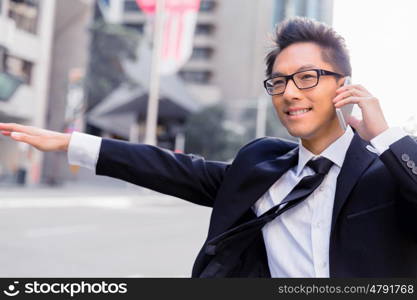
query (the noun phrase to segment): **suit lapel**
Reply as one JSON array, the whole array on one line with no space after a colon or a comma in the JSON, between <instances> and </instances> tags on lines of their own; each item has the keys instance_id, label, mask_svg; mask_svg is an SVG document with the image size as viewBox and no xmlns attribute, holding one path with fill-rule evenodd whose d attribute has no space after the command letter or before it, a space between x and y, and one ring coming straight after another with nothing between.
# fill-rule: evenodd
<instances>
[{"instance_id":1,"label":"suit lapel","mask_svg":"<svg viewBox=\"0 0 417 300\"><path fill-rule=\"evenodd\" d=\"M232 192L228 201L223 201L218 203L213 212L217 212L212 218L216 218L215 226L208 235L210 236L214 236L223 232L231 227L270 187L277 180L289 169L297 164L298 158L298 145L284 155L271 160L264 161L257 164L251 169L248 176L243 179Z\"/></svg>"},{"instance_id":2,"label":"suit lapel","mask_svg":"<svg viewBox=\"0 0 417 300\"><path fill-rule=\"evenodd\" d=\"M372 162L376 159L377 155L366 149L366 146L370 144L361 139L356 132L347 151L343 165L337 179L336 190L332 217L331 232L333 232L336 222L341 210L353 188L360 178L363 172L369 167Z\"/></svg>"},{"instance_id":3,"label":"suit lapel","mask_svg":"<svg viewBox=\"0 0 417 300\"><path fill-rule=\"evenodd\" d=\"M257 164L250 170L248 175L229 190L227 194L227 201L220 201L214 206L211 225L214 226L209 229L209 238L217 235L231 228L251 207L284 173L297 164L299 147L297 146L285 154L274 159L264 161ZM361 175L378 156L365 148L370 144L363 140L355 133L346 155L342 168L337 179L336 190L334 202L331 231L333 231L337 218L348 196L359 179Z\"/></svg>"}]
</instances>

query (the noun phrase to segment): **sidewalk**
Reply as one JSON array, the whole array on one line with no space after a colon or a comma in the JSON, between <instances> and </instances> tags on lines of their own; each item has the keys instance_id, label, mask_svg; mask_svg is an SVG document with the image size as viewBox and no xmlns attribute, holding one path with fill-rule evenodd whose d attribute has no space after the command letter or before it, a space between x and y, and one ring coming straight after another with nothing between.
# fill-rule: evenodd
<instances>
[{"instance_id":1,"label":"sidewalk","mask_svg":"<svg viewBox=\"0 0 417 300\"><path fill-rule=\"evenodd\" d=\"M95 178L96 181L84 180L80 182L71 182L59 187L38 186L32 187L0 187L0 233L2 237L0 244L2 250L0 276L5 277L190 277L193 262L206 236L211 212L210 208L199 206L177 198L165 195L109 178Z\"/></svg>"},{"instance_id":2,"label":"sidewalk","mask_svg":"<svg viewBox=\"0 0 417 300\"><path fill-rule=\"evenodd\" d=\"M145 188L116 179L108 177L95 175L92 171L81 169L77 176L72 179L67 180L63 185L53 186L42 184L30 186L21 186L12 184L0 186L1 199L13 197L22 197L26 198L31 197L48 197L71 196L103 196L128 195L134 196L135 195L157 195L161 196L161 194Z\"/></svg>"}]
</instances>

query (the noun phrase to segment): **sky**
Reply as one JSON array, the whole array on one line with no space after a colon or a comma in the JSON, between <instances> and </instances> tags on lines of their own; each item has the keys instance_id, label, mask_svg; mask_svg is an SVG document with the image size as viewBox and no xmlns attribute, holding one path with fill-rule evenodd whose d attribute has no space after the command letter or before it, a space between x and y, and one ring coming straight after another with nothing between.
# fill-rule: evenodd
<instances>
[{"instance_id":1,"label":"sky","mask_svg":"<svg viewBox=\"0 0 417 300\"><path fill-rule=\"evenodd\" d=\"M413 116L417 117L417 0L334 0L334 11L333 26L345 39L351 55L352 71L352 82L363 85L366 89L379 99L386 119L390 127L395 126L403 127L410 123L409 119ZM355 108L354 115L360 117L360 108Z\"/></svg>"}]
</instances>

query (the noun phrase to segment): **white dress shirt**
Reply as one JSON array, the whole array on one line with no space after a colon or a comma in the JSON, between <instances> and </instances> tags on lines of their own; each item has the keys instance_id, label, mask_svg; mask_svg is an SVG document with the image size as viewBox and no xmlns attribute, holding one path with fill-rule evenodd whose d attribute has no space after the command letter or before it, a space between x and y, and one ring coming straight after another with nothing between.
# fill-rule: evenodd
<instances>
[{"instance_id":1,"label":"white dress shirt","mask_svg":"<svg viewBox=\"0 0 417 300\"><path fill-rule=\"evenodd\" d=\"M266 247L268 262L272 277L329 277L329 245L332 214L337 177L343 164L346 153L354 134L349 125L344 134L331 144L319 155L330 159L334 164L331 168L321 184L308 198L264 226L262 230ZM314 174L313 170L305 165L314 155L299 142L299 152L298 165L285 172L252 207L256 215L260 215L283 200L304 176ZM70 165L76 165L95 170L99 154L102 138L78 132L74 132L71 137L68 152L68 160ZM393 143L406 135L404 131L396 126L385 131L373 139L371 143L375 148L367 147L368 151L374 152L379 155L383 153Z\"/></svg>"},{"instance_id":2,"label":"white dress shirt","mask_svg":"<svg viewBox=\"0 0 417 300\"><path fill-rule=\"evenodd\" d=\"M329 246L332 215L337 179L344 161L346 153L354 135L352 130L349 126L344 134L327 147L319 156L325 157L334 163L318 188L302 202L284 213L264 226L262 230L267 252L268 263L272 277L329 277ZM298 164L284 173L254 205L253 209L258 217L272 207L280 203L304 176L315 174L313 170L306 165L309 160L316 156L304 147L300 141ZM369 151L380 154L386 150L389 145L405 135L400 128L391 128L370 142L376 148L368 147Z\"/></svg>"},{"instance_id":3,"label":"white dress shirt","mask_svg":"<svg viewBox=\"0 0 417 300\"><path fill-rule=\"evenodd\" d=\"M329 255L329 240L334 197L337 177L339 173L349 146L353 137L353 130L349 126L345 133L324 150L320 155L330 160L334 163L321 184L315 191L302 202L265 225L262 230L266 246L268 262L272 277L329 277L328 259ZM309 160L316 156L299 143L299 151L298 164L284 173L254 205L253 209L257 216L261 215L272 207L280 203L290 192L302 178L315 173L311 168L306 165Z\"/></svg>"}]
</instances>

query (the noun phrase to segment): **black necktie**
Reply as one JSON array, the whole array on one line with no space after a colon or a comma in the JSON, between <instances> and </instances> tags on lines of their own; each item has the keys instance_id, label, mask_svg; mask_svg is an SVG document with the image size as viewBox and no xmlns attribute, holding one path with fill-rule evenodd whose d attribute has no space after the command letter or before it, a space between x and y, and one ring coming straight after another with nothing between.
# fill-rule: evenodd
<instances>
[{"instance_id":1,"label":"black necktie","mask_svg":"<svg viewBox=\"0 0 417 300\"><path fill-rule=\"evenodd\" d=\"M307 198L322 182L325 176L328 172L333 164L330 160L324 157L320 157L315 160L310 160L306 165L310 167L314 170L315 174L306 176L302 178L302 179L281 202L257 218L259 225L264 225L268 222L272 220L277 216L290 208L298 204ZM286 206L283 205L287 204ZM280 207L284 206L283 208Z\"/></svg>"},{"instance_id":2,"label":"black necktie","mask_svg":"<svg viewBox=\"0 0 417 300\"><path fill-rule=\"evenodd\" d=\"M247 237L252 232L260 230L265 224L271 221L287 210L305 200L321 183L333 164L328 158L320 157L315 160L310 160L306 165L312 168L315 172L315 174L303 177L301 180L281 202L260 216L245 223L239 225L231 229L209 241L206 249L213 254L217 252L228 244L233 240L240 237L241 238Z\"/></svg>"}]
</instances>

